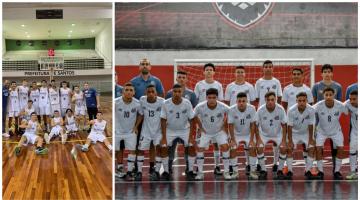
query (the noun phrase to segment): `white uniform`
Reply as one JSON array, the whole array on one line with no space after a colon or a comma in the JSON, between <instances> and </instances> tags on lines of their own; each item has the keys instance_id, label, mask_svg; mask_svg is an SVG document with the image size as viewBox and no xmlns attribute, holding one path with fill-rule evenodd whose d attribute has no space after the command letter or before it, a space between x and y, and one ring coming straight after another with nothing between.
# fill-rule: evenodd
<instances>
[{"instance_id":1,"label":"white uniform","mask_svg":"<svg viewBox=\"0 0 360 200\"><path fill-rule=\"evenodd\" d=\"M64 89L65 88L60 88L60 101L61 113L62 117L63 115L64 117L67 109L71 109L71 102L70 100L71 90L70 88Z\"/></svg>"},{"instance_id":2,"label":"white uniform","mask_svg":"<svg viewBox=\"0 0 360 200\"><path fill-rule=\"evenodd\" d=\"M86 113L86 108L84 96L82 91L78 92L80 93L74 93L75 101L75 115L78 116L80 115L84 116Z\"/></svg>"},{"instance_id":3,"label":"white uniform","mask_svg":"<svg viewBox=\"0 0 360 200\"><path fill-rule=\"evenodd\" d=\"M34 106L31 106L30 109L27 105L23 110L25 111L25 114L24 119L28 121L31 119L31 113L35 112L35 110Z\"/></svg>"},{"instance_id":4,"label":"white uniform","mask_svg":"<svg viewBox=\"0 0 360 200\"><path fill-rule=\"evenodd\" d=\"M52 128L50 134L51 135L59 136L57 135L59 135L61 130L63 130L62 126L56 123L60 123L60 122L62 118L63 117L54 117L53 119L56 125L53 127Z\"/></svg>"},{"instance_id":5,"label":"white uniform","mask_svg":"<svg viewBox=\"0 0 360 200\"><path fill-rule=\"evenodd\" d=\"M288 111L289 109L289 108L296 104L296 95L301 92L305 92L307 95L307 100L309 104L312 103L313 103L313 96L311 90L308 86L304 84L300 87L296 87L292 84L290 84L284 88L282 99L283 102L287 102L288 104Z\"/></svg>"},{"instance_id":6,"label":"white uniform","mask_svg":"<svg viewBox=\"0 0 360 200\"><path fill-rule=\"evenodd\" d=\"M207 101L204 101L196 106L194 110L194 114L199 118L202 124L202 126L205 132L201 134L199 146L201 148L207 148L209 145L210 141L216 142L220 145L227 144L227 134L223 129L224 124L224 120L229 110L229 107L225 104L219 101L217 101L217 105L214 109L210 109L207 104Z\"/></svg>"},{"instance_id":7,"label":"white uniform","mask_svg":"<svg viewBox=\"0 0 360 200\"><path fill-rule=\"evenodd\" d=\"M350 113L351 117L351 124L350 141L350 152L355 152L357 151L358 143L358 108L351 105L350 100L348 100L344 103L346 108Z\"/></svg>"},{"instance_id":8,"label":"white uniform","mask_svg":"<svg viewBox=\"0 0 360 200\"><path fill-rule=\"evenodd\" d=\"M78 131L78 128L75 121L75 117L74 116L68 117L66 114L65 118L66 116L67 124L65 126L67 131L72 131L74 132Z\"/></svg>"},{"instance_id":9,"label":"white uniform","mask_svg":"<svg viewBox=\"0 0 360 200\"><path fill-rule=\"evenodd\" d=\"M20 110L24 109L27 105L29 98L29 88L28 86L24 86L20 85L22 86L18 86L19 98Z\"/></svg>"},{"instance_id":10,"label":"white uniform","mask_svg":"<svg viewBox=\"0 0 360 200\"><path fill-rule=\"evenodd\" d=\"M41 87L40 90L39 107L40 115L50 115L51 111L50 113L50 106L49 95L48 88L46 87Z\"/></svg>"},{"instance_id":11,"label":"white uniform","mask_svg":"<svg viewBox=\"0 0 360 200\"><path fill-rule=\"evenodd\" d=\"M52 89L54 88L49 88L49 92L51 108L51 112L52 114L50 115L53 115L55 110L59 111L59 113L61 113L60 104L60 99L58 90Z\"/></svg>"},{"instance_id":12,"label":"white uniform","mask_svg":"<svg viewBox=\"0 0 360 200\"><path fill-rule=\"evenodd\" d=\"M16 90L12 91L10 91L9 99L8 110L8 116L11 117L18 117L20 112L19 98L18 91Z\"/></svg>"},{"instance_id":13,"label":"white uniform","mask_svg":"<svg viewBox=\"0 0 360 200\"><path fill-rule=\"evenodd\" d=\"M30 120L27 124L32 126L30 128L26 128L25 131L24 135L26 138L26 142L23 144L26 145L30 143L31 144L35 144L36 140L39 136L36 134L38 123L39 122L34 122Z\"/></svg>"},{"instance_id":14,"label":"white uniform","mask_svg":"<svg viewBox=\"0 0 360 200\"><path fill-rule=\"evenodd\" d=\"M282 97L282 90L281 85L279 80L273 77L271 80L266 80L262 78L261 78L256 81L255 88L256 94L256 98L259 98L259 106L260 106L266 103L265 100L265 95L266 93L271 91L275 92L276 96L278 97Z\"/></svg>"},{"instance_id":15,"label":"white uniform","mask_svg":"<svg viewBox=\"0 0 360 200\"><path fill-rule=\"evenodd\" d=\"M299 112L297 104L296 104L289 108L287 116L288 116L288 125L292 127L292 140L294 144L294 145L299 144L305 144L306 148L313 147L308 145L309 137L309 131L308 126L311 125L315 125L315 110L311 105L307 104L305 110L301 113Z\"/></svg>"},{"instance_id":16,"label":"white uniform","mask_svg":"<svg viewBox=\"0 0 360 200\"><path fill-rule=\"evenodd\" d=\"M250 140L251 127L250 124L256 122L256 110L254 106L249 104L247 104L247 106L244 112L242 112L239 110L237 105L235 105L231 106L228 115L228 122L229 124L233 124L234 128L234 134L237 146L240 142L245 142L245 147L248 147Z\"/></svg>"},{"instance_id":17,"label":"white uniform","mask_svg":"<svg viewBox=\"0 0 360 200\"><path fill-rule=\"evenodd\" d=\"M161 109L161 113L160 117L167 120L166 134L167 144L169 146L171 146L173 142L176 138L179 138L183 140L185 148L189 145L188 139L189 141L190 125L189 120L193 119L194 117L194 113L192 107L192 105L190 101L182 97L182 101L179 105L175 105L172 100L172 98L166 100L165 101Z\"/></svg>"},{"instance_id":18,"label":"white uniform","mask_svg":"<svg viewBox=\"0 0 360 200\"><path fill-rule=\"evenodd\" d=\"M141 107L140 108L139 113L144 116L143 124L142 125L139 147L140 150L148 150L150 146L151 140L155 146L160 144L162 138L161 127L161 120L160 116L161 112L161 108L164 103L164 99L160 97L157 97L156 102L152 103L149 103L146 96L142 96L140 99L140 103Z\"/></svg>"},{"instance_id":19,"label":"white uniform","mask_svg":"<svg viewBox=\"0 0 360 200\"><path fill-rule=\"evenodd\" d=\"M115 99L115 148L118 152L120 149L120 144L121 140L124 140L126 150L134 151L136 148L136 144L137 136L133 131L134 126L135 126L137 115L139 112L140 108L140 104L138 100L134 98L133 97L131 103L127 104L123 101L123 96L122 96Z\"/></svg>"},{"instance_id":20,"label":"white uniform","mask_svg":"<svg viewBox=\"0 0 360 200\"><path fill-rule=\"evenodd\" d=\"M342 113L348 114L347 113L347 111L345 107L340 101L334 100L334 105L332 108L328 108L325 104L325 100L322 100L314 105L316 116L317 123L316 134L316 145L319 146L323 146L325 141L327 138L331 138L335 146L343 146L343 139L344 141L342 130L340 124L339 119Z\"/></svg>"},{"instance_id":21,"label":"white uniform","mask_svg":"<svg viewBox=\"0 0 360 200\"><path fill-rule=\"evenodd\" d=\"M285 124L287 123L286 114L284 108L280 105L276 103L275 109L271 112L267 111L266 104L262 105L258 110L256 114L256 118L257 124L259 128L259 134L262 141L264 145L270 141L274 142L278 145L280 145L282 140L282 128L281 124Z\"/></svg>"},{"instance_id":22,"label":"white uniform","mask_svg":"<svg viewBox=\"0 0 360 200\"><path fill-rule=\"evenodd\" d=\"M102 142L106 139L106 135L105 137L104 133L106 126L106 122L107 121L103 120L100 122L99 123L98 119L94 119L95 122L88 137L91 141L96 143L97 141Z\"/></svg>"},{"instance_id":23,"label":"white uniform","mask_svg":"<svg viewBox=\"0 0 360 200\"><path fill-rule=\"evenodd\" d=\"M33 105L36 113L37 113L38 116L40 112L39 107L39 102L40 94L39 89L35 89L37 90L30 90L30 96L29 94L30 100L34 101L33 102Z\"/></svg>"},{"instance_id":24,"label":"white uniform","mask_svg":"<svg viewBox=\"0 0 360 200\"><path fill-rule=\"evenodd\" d=\"M237 98L237 94L241 92L242 92L246 93L248 101L248 102L255 101L256 99L255 89L254 89L253 85L247 82L246 82L243 84L239 85L234 82L233 82L229 84L228 84L225 91L225 99L226 101L230 101L230 106L236 104Z\"/></svg>"},{"instance_id":25,"label":"white uniform","mask_svg":"<svg viewBox=\"0 0 360 200\"><path fill-rule=\"evenodd\" d=\"M207 81L203 80L201 81L199 81L195 86L195 87L194 91L199 103L205 101L206 101L206 90L211 89L209 88L214 88L218 90L218 99L219 101L223 101L224 100L223 95L223 88L221 83L217 81L215 81L212 83L210 84L205 82Z\"/></svg>"}]
</instances>

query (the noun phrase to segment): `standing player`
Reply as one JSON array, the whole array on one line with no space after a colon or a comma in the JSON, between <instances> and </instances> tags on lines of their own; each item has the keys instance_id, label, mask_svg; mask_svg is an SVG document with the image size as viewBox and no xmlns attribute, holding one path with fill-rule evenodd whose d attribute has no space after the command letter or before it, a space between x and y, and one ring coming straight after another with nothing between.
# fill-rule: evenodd
<instances>
[{"instance_id":1,"label":"standing player","mask_svg":"<svg viewBox=\"0 0 360 200\"><path fill-rule=\"evenodd\" d=\"M60 99L61 115L64 119L66 112L67 109L71 109L71 100L72 92L70 88L68 88L68 83L65 81L64 80L61 84L62 87L61 87L59 91L60 95Z\"/></svg>"},{"instance_id":2,"label":"standing player","mask_svg":"<svg viewBox=\"0 0 360 200\"><path fill-rule=\"evenodd\" d=\"M39 113L43 118L44 125L43 129L48 131L50 130L49 123L50 108L49 93L46 80L42 80L41 82L42 86L41 86L39 91L40 95L39 102Z\"/></svg>"},{"instance_id":3,"label":"standing player","mask_svg":"<svg viewBox=\"0 0 360 200\"><path fill-rule=\"evenodd\" d=\"M118 84L118 77L116 71L115 74L115 98L116 98L120 97L122 93L123 87Z\"/></svg>"},{"instance_id":4,"label":"standing player","mask_svg":"<svg viewBox=\"0 0 360 200\"><path fill-rule=\"evenodd\" d=\"M56 136L60 135L61 137L62 144L65 144L67 137L67 136L64 132L63 126L64 124L63 119L60 115L60 112L57 110L55 110L53 115L55 116L51 119L51 130L50 134L46 133L45 132L44 137L46 144L49 144L51 139L55 136Z\"/></svg>"},{"instance_id":5,"label":"standing player","mask_svg":"<svg viewBox=\"0 0 360 200\"><path fill-rule=\"evenodd\" d=\"M228 116L229 132L231 139L230 146L231 144L230 159L230 165L232 166L233 170L232 178L235 179L239 176L237 167L238 163L238 158L236 154L237 147L240 143L244 143L244 149L250 149L250 155L249 160L246 167L250 171L249 178L254 179L258 179L258 175L256 173L256 145L255 141L256 121L255 114L256 116L256 110L254 106L249 104L247 98L248 94L244 92L237 93L237 103L230 107Z\"/></svg>"},{"instance_id":6,"label":"standing player","mask_svg":"<svg viewBox=\"0 0 360 200\"><path fill-rule=\"evenodd\" d=\"M4 137L9 137L11 136L7 133L6 133L5 129L6 125L5 127L6 122L7 110L9 95L10 91L9 90L10 84L9 80L4 80L3 86L2 89L2 132Z\"/></svg>"},{"instance_id":7,"label":"standing player","mask_svg":"<svg viewBox=\"0 0 360 200\"><path fill-rule=\"evenodd\" d=\"M258 161L261 167L260 178L265 180L267 176L265 165L265 161L264 150L265 146L268 142L272 141L278 146L280 146L280 151L281 157L279 161L279 165L277 173L278 178L282 178L282 169L285 161L286 153L286 115L285 111L281 105L276 103L276 93L271 91L265 94L266 104L260 106L256 114L257 126L259 131L257 134L257 145ZM275 167L277 159L274 154L274 165ZM272 170L274 171L274 166Z\"/></svg>"},{"instance_id":8,"label":"standing player","mask_svg":"<svg viewBox=\"0 0 360 200\"><path fill-rule=\"evenodd\" d=\"M345 104L346 109L350 112L351 118L351 122L350 143L350 166L351 172L346 176L346 180L347 179L357 180L357 159L358 149L357 151L358 145L358 124L357 126L358 120L358 94L357 90L354 90L350 92L349 96L349 100L346 101Z\"/></svg>"},{"instance_id":9,"label":"standing player","mask_svg":"<svg viewBox=\"0 0 360 200\"><path fill-rule=\"evenodd\" d=\"M293 154L293 150L297 144L305 144L306 149L303 150L308 152L307 161L305 161L305 175L308 179L312 179L312 175L310 171L315 155L315 143L313 135L314 130L315 118L315 111L313 107L307 103L308 99L309 99L306 92L301 92L296 95L296 101L297 103L290 107L288 111L288 143L287 160L286 160L288 168L287 178L291 179L293 174L292 169Z\"/></svg>"},{"instance_id":10,"label":"standing player","mask_svg":"<svg viewBox=\"0 0 360 200\"><path fill-rule=\"evenodd\" d=\"M88 113L89 119L90 120L96 119L97 113L100 108L100 94L97 93L96 89L92 88L90 88L88 83L86 81L84 84L83 94L84 93L86 104L86 109ZM91 129L91 126L88 130L89 133Z\"/></svg>"},{"instance_id":11,"label":"standing player","mask_svg":"<svg viewBox=\"0 0 360 200\"><path fill-rule=\"evenodd\" d=\"M125 148L129 151L127 160L127 164L128 168L127 176L130 180L132 177L132 170L133 170L136 157L136 140L138 132L138 127L140 123L140 118L138 117L138 113L140 109L140 104L138 100L133 97L135 93L134 86L130 83L126 83L124 86L123 95L120 97L115 99L115 149L116 153L117 165L116 176L121 178L125 176L124 172L123 159L124 150L120 148L120 144L123 140Z\"/></svg>"},{"instance_id":12,"label":"standing player","mask_svg":"<svg viewBox=\"0 0 360 200\"><path fill-rule=\"evenodd\" d=\"M164 171L162 175L162 179L170 180L169 168L168 161L168 147L170 147L177 138L181 139L184 144L185 148L189 146L189 174L194 174L191 172L193 169L193 165L195 161L195 142L192 134L191 133L194 129L194 115L190 101L182 97L182 93L183 93L181 85L175 84L173 87L173 97L165 101L161 109L161 130L162 134L161 145L161 152L162 160Z\"/></svg>"},{"instance_id":13,"label":"standing player","mask_svg":"<svg viewBox=\"0 0 360 200\"><path fill-rule=\"evenodd\" d=\"M350 97L350 93L355 90L357 91L358 89L358 83L355 83L351 84L351 85L347 87L345 96L345 100L348 100Z\"/></svg>"},{"instance_id":14,"label":"standing player","mask_svg":"<svg viewBox=\"0 0 360 200\"><path fill-rule=\"evenodd\" d=\"M22 85L18 86L19 98L20 110L23 110L26 106L28 102L29 96L29 90L28 83L26 79L23 79L22 81Z\"/></svg>"},{"instance_id":15,"label":"standing player","mask_svg":"<svg viewBox=\"0 0 360 200\"><path fill-rule=\"evenodd\" d=\"M32 82L32 84L29 96L30 100L34 101L33 102L33 104L36 114L38 115L38 119L40 119L39 101L40 94L39 90L37 86L37 84L34 80L34 82Z\"/></svg>"},{"instance_id":16,"label":"standing player","mask_svg":"<svg viewBox=\"0 0 360 200\"><path fill-rule=\"evenodd\" d=\"M335 90L332 88L325 88L323 91L324 96L324 100L319 102L314 105L316 117L317 124L316 133L316 148L318 173L319 178L323 179L324 175L323 164L323 147L326 139L331 138L337 150L335 162L334 177L335 180L341 180L342 178L340 171L342 160L345 156L344 155L343 145L344 141L343 135L340 124L339 119L342 113L347 113L345 106L339 101L334 98L335 94Z\"/></svg>"},{"instance_id":17,"label":"standing player","mask_svg":"<svg viewBox=\"0 0 360 200\"><path fill-rule=\"evenodd\" d=\"M72 102L76 103L75 104L75 115L77 123L80 129L80 121L83 120L83 130L85 130L86 125L87 127L87 122L85 112L86 114L86 109L84 93L81 91L79 86L77 85L75 85L73 89L74 91L72 98ZM82 130L81 128L80 130Z\"/></svg>"},{"instance_id":18,"label":"standing player","mask_svg":"<svg viewBox=\"0 0 360 200\"><path fill-rule=\"evenodd\" d=\"M18 132L19 117L20 111L19 99L19 95L15 81L12 81L11 84L10 93L8 101L8 114L9 118L8 123L9 131L9 135L17 134Z\"/></svg>"},{"instance_id":19,"label":"standing player","mask_svg":"<svg viewBox=\"0 0 360 200\"><path fill-rule=\"evenodd\" d=\"M228 141L227 132L225 132L225 126L227 126L226 118L229 110L229 107L225 104L217 100L218 94L218 90L214 88L211 88L206 91L206 95L207 101L202 102L197 105L194 110L197 123L200 130L201 137L200 138L200 142L198 146L197 159L198 169L198 173L195 179L198 180L202 180L204 177L203 171L204 157L204 152L206 148L208 148L210 141L213 141L220 145L224 167L224 177L227 181L232 178L229 171L229 159L230 155Z\"/></svg>"},{"instance_id":20,"label":"standing player","mask_svg":"<svg viewBox=\"0 0 360 200\"><path fill-rule=\"evenodd\" d=\"M51 84L49 86L49 94L51 109L52 114L54 114L55 109L56 110L60 112L61 108L60 105L60 101L59 90L57 90L56 86Z\"/></svg>"}]
</instances>

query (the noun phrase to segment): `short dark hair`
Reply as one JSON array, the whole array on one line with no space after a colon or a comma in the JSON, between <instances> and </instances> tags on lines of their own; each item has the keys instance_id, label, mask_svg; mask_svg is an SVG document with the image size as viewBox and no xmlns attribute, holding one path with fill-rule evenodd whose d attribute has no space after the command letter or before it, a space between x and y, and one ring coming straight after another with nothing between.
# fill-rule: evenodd
<instances>
[{"instance_id":1,"label":"short dark hair","mask_svg":"<svg viewBox=\"0 0 360 200\"><path fill-rule=\"evenodd\" d=\"M42 80L41 83L45 82L46 83L48 82L46 80Z\"/></svg>"},{"instance_id":2,"label":"short dark hair","mask_svg":"<svg viewBox=\"0 0 360 200\"><path fill-rule=\"evenodd\" d=\"M271 91L270 91L265 94L265 98L267 98L271 96L277 97L276 96L275 92Z\"/></svg>"},{"instance_id":3,"label":"short dark hair","mask_svg":"<svg viewBox=\"0 0 360 200\"><path fill-rule=\"evenodd\" d=\"M324 93L330 91L334 94L335 94L335 90L334 89L330 87L326 87L323 91L323 94L326 94Z\"/></svg>"},{"instance_id":4,"label":"short dark hair","mask_svg":"<svg viewBox=\"0 0 360 200\"><path fill-rule=\"evenodd\" d=\"M16 81L11 81L11 84L15 83L16 85Z\"/></svg>"},{"instance_id":5,"label":"short dark hair","mask_svg":"<svg viewBox=\"0 0 360 200\"><path fill-rule=\"evenodd\" d=\"M37 113L36 112L33 112L29 115L33 116L31 115L37 115Z\"/></svg>"},{"instance_id":6,"label":"short dark hair","mask_svg":"<svg viewBox=\"0 0 360 200\"><path fill-rule=\"evenodd\" d=\"M29 104L29 102L33 103L33 102L30 98L28 101Z\"/></svg>"},{"instance_id":7,"label":"short dark hair","mask_svg":"<svg viewBox=\"0 0 360 200\"><path fill-rule=\"evenodd\" d=\"M245 67L240 65L241 66L236 66L235 69L238 70L236 69L241 69L245 70Z\"/></svg>"},{"instance_id":8,"label":"short dark hair","mask_svg":"<svg viewBox=\"0 0 360 200\"><path fill-rule=\"evenodd\" d=\"M203 68L204 72L207 67L212 67L215 72L215 65L212 63L206 63Z\"/></svg>"},{"instance_id":9,"label":"short dark hair","mask_svg":"<svg viewBox=\"0 0 360 200\"><path fill-rule=\"evenodd\" d=\"M130 86L128 87L134 87L132 83L130 82L128 82L124 84L124 87Z\"/></svg>"},{"instance_id":10,"label":"short dark hair","mask_svg":"<svg viewBox=\"0 0 360 200\"><path fill-rule=\"evenodd\" d=\"M292 70L292 74L294 71L298 71L302 74L303 74L303 70L300 68L293 68Z\"/></svg>"},{"instance_id":11,"label":"short dark hair","mask_svg":"<svg viewBox=\"0 0 360 200\"><path fill-rule=\"evenodd\" d=\"M358 90L354 90L350 92L350 95L356 95L357 97L358 93Z\"/></svg>"},{"instance_id":12,"label":"short dark hair","mask_svg":"<svg viewBox=\"0 0 360 200\"><path fill-rule=\"evenodd\" d=\"M297 94L296 97L296 98L301 97L306 97L307 99L307 94L305 92L301 92Z\"/></svg>"},{"instance_id":13,"label":"short dark hair","mask_svg":"<svg viewBox=\"0 0 360 200\"><path fill-rule=\"evenodd\" d=\"M155 85L154 84L150 84L148 85L147 85L146 89L151 88L155 88Z\"/></svg>"},{"instance_id":14,"label":"short dark hair","mask_svg":"<svg viewBox=\"0 0 360 200\"><path fill-rule=\"evenodd\" d=\"M103 114L103 112L102 111L98 111L97 114L100 114L98 113Z\"/></svg>"},{"instance_id":15,"label":"short dark hair","mask_svg":"<svg viewBox=\"0 0 360 200\"><path fill-rule=\"evenodd\" d=\"M245 98L243 97L247 98L247 94L243 92L239 92L237 95L237 98Z\"/></svg>"},{"instance_id":16,"label":"short dark hair","mask_svg":"<svg viewBox=\"0 0 360 200\"><path fill-rule=\"evenodd\" d=\"M66 112L64 113L68 113L69 110L72 114L73 113L72 109L66 109Z\"/></svg>"},{"instance_id":17,"label":"short dark hair","mask_svg":"<svg viewBox=\"0 0 360 200\"><path fill-rule=\"evenodd\" d=\"M210 89L206 90L206 96L210 95L214 95L218 96L218 90L214 88L208 88Z\"/></svg>"},{"instance_id":18,"label":"short dark hair","mask_svg":"<svg viewBox=\"0 0 360 200\"><path fill-rule=\"evenodd\" d=\"M187 72L183 71L177 71L177 74L187 75Z\"/></svg>"},{"instance_id":19,"label":"short dark hair","mask_svg":"<svg viewBox=\"0 0 360 200\"><path fill-rule=\"evenodd\" d=\"M173 89L181 88L183 87L179 84L177 83L173 85Z\"/></svg>"},{"instance_id":20,"label":"short dark hair","mask_svg":"<svg viewBox=\"0 0 360 200\"><path fill-rule=\"evenodd\" d=\"M333 66L329 64L324 64L321 69L322 74L324 70L329 69L332 73L333 71Z\"/></svg>"},{"instance_id":21,"label":"short dark hair","mask_svg":"<svg viewBox=\"0 0 360 200\"><path fill-rule=\"evenodd\" d=\"M265 60L263 64L263 68L265 65L266 64L273 64L271 60Z\"/></svg>"},{"instance_id":22,"label":"short dark hair","mask_svg":"<svg viewBox=\"0 0 360 200\"><path fill-rule=\"evenodd\" d=\"M57 113L55 112L59 113L59 111L58 110L54 110L54 113Z\"/></svg>"},{"instance_id":23,"label":"short dark hair","mask_svg":"<svg viewBox=\"0 0 360 200\"><path fill-rule=\"evenodd\" d=\"M37 84L37 83L38 82L34 81L31 83L34 84L34 83Z\"/></svg>"}]
</instances>

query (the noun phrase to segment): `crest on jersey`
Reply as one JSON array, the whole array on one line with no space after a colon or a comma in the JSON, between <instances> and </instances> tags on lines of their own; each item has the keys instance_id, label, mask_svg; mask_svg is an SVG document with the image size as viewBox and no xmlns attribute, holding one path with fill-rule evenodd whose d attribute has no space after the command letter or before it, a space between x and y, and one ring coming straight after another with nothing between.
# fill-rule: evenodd
<instances>
[{"instance_id":1,"label":"crest on jersey","mask_svg":"<svg viewBox=\"0 0 360 200\"><path fill-rule=\"evenodd\" d=\"M249 90L245 90L244 93L248 94L249 92Z\"/></svg>"},{"instance_id":2,"label":"crest on jersey","mask_svg":"<svg viewBox=\"0 0 360 200\"><path fill-rule=\"evenodd\" d=\"M249 113L246 117L246 119L250 119L251 117L251 115Z\"/></svg>"},{"instance_id":3,"label":"crest on jersey","mask_svg":"<svg viewBox=\"0 0 360 200\"><path fill-rule=\"evenodd\" d=\"M187 113L187 110L186 109L182 111L183 114Z\"/></svg>"},{"instance_id":4,"label":"crest on jersey","mask_svg":"<svg viewBox=\"0 0 360 200\"><path fill-rule=\"evenodd\" d=\"M293 96L294 94L294 92L291 92L290 95Z\"/></svg>"},{"instance_id":5,"label":"crest on jersey","mask_svg":"<svg viewBox=\"0 0 360 200\"><path fill-rule=\"evenodd\" d=\"M155 110L158 112L162 111L161 110L161 107L159 107Z\"/></svg>"},{"instance_id":6,"label":"crest on jersey","mask_svg":"<svg viewBox=\"0 0 360 200\"><path fill-rule=\"evenodd\" d=\"M267 117L263 117L263 120L267 120Z\"/></svg>"},{"instance_id":7,"label":"crest on jersey","mask_svg":"<svg viewBox=\"0 0 360 200\"><path fill-rule=\"evenodd\" d=\"M337 112L333 115L335 116L339 116L339 114L341 113Z\"/></svg>"},{"instance_id":8,"label":"crest on jersey","mask_svg":"<svg viewBox=\"0 0 360 200\"><path fill-rule=\"evenodd\" d=\"M272 89L276 89L276 85L274 85L273 84Z\"/></svg>"},{"instance_id":9,"label":"crest on jersey","mask_svg":"<svg viewBox=\"0 0 360 200\"><path fill-rule=\"evenodd\" d=\"M120 108L117 110L121 112L124 110Z\"/></svg>"},{"instance_id":10,"label":"crest on jersey","mask_svg":"<svg viewBox=\"0 0 360 200\"><path fill-rule=\"evenodd\" d=\"M280 117L279 116L275 116L274 120L279 120Z\"/></svg>"},{"instance_id":11,"label":"crest on jersey","mask_svg":"<svg viewBox=\"0 0 360 200\"><path fill-rule=\"evenodd\" d=\"M219 118L223 117L222 116L222 113L218 113L216 117Z\"/></svg>"},{"instance_id":12,"label":"crest on jersey","mask_svg":"<svg viewBox=\"0 0 360 200\"><path fill-rule=\"evenodd\" d=\"M169 113L173 113L173 110L170 110Z\"/></svg>"},{"instance_id":13,"label":"crest on jersey","mask_svg":"<svg viewBox=\"0 0 360 200\"><path fill-rule=\"evenodd\" d=\"M299 120L298 116L297 118L296 116L295 121Z\"/></svg>"},{"instance_id":14,"label":"crest on jersey","mask_svg":"<svg viewBox=\"0 0 360 200\"><path fill-rule=\"evenodd\" d=\"M141 108L144 110L146 110L146 107L144 106Z\"/></svg>"},{"instance_id":15,"label":"crest on jersey","mask_svg":"<svg viewBox=\"0 0 360 200\"><path fill-rule=\"evenodd\" d=\"M208 114L204 114L204 117L208 117Z\"/></svg>"},{"instance_id":16,"label":"crest on jersey","mask_svg":"<svg viewBox=\"0 0 360 200\"><path fill-rule=\"evenodd\" d=\"M310 119L310 115L308 115L304 118L306 119Z\"/></svg>"},{"instance_id":17,"label":"crest on jersey","mask_svg":"<svg viewBox=\"0 0 360 200\"><path fill-rule=\"evenodd\" d=\"M268 14L272 7L272 3L270 2L219 2L214 4L216 9L221 16L234 25L238 28L244 29L249 27L255 24L265 17Z\"/></svg>"},{"instance_id":18,"label":"crest on jersey","mask_svg":"<svg viewBox=\"0 0 360 200\"><path fill-rule=\"evenodd\" d=\"M236 119L240 118L238 116L234 116L235 120Z\"/></svg>"},{"instance_id":19,"label":"crest on jersey","mask_svg":"<svg viewBox=\"0 0 360 200\"><path fill-rule=\"evenodd\" d=\"M136 112L136 108L133 108L131 111L131 113L135 113Z\"/></svg>"},{"instance_id":20,"label":"crest on jersey","mask_svg":"<svg viewBox=\"0 0 360 200\"><path fill-rule=\"evenodd\" d=\"M322 115L325 115L325 113L323 112L319 113Z\"/></svg>"}]
</instances>

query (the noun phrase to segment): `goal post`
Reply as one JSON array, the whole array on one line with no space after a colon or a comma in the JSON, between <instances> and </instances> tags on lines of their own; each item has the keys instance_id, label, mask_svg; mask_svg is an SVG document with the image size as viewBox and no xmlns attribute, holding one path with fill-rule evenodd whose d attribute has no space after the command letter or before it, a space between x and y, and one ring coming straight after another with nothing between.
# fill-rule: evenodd
<instances>
[{"instance_id":1,"label":"goal post","mask_svg":"<svg viewBox=\"0 0 360 200\"><path fill-rule=\"evenodd\" d=\"M292 83L291 74L293 68L301 68L304 72L304 83L311 88L315 82L315 67L313 58L298 58L284 59L271 58L267 59L174 59L174 84L176 81L176 77L179 70L187 72L188 80L187 87L193 90L197 82L204 79L203 66L207 63L213 63L215 66L215 80L216 80L223 84L224 92L227 85L235 80L235 67L240 65L245 67L245 80L254 85L256 81L263 76L262 67L264 60L271 60L273 63L273 76L279 80L283 89L287 85Z\"/></svg>"}]
</instances>

